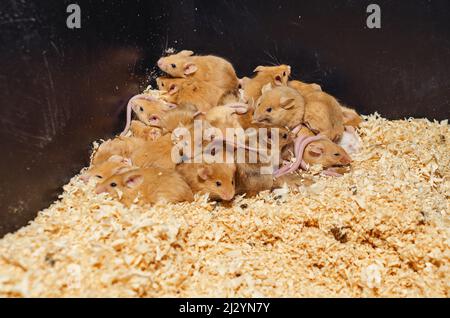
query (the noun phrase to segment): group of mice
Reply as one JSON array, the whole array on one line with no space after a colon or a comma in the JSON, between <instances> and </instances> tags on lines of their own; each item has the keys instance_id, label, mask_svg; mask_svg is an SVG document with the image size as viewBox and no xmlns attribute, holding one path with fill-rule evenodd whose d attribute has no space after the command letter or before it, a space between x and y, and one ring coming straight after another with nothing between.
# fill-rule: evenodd
<instances>
[{"instance_id":1,"label":"group of mice","mask_svg":"<svg viewBox=\"0 0 450 318\"><path fill-rule=\"evenodd\" d=\"M284 186L297 187L306 181L297 172L318 164L323 167L322 174L338 176L348 170L351 162L350 154L358 150L359 140L355 129L362 120L355 110L343 106L332 96L323 91L319 85L290 80L291 67L287 65L257 67L253 78L246 77L239 79L231 63L217 56L197 56L191 51L184 50L178 53L163 57L156 64L167 76L157 78L158 90L149 91L131 98L128 104L126 128L121 135L100 145L93 155L90 168L81 176L84 181L94 177L97 182L96 193L107 192L125 204L151 204L159 202L176 202L193 201L195 193L208 194L210 199L229 201L239 194L251 196L262 191ZM201 121L204 129L214 128L224 132L226 128L241 128L246 131L251 128L277 128L277 151L268 150L278 155L282 165L272 174L261 174L261 168L265 163L256 149L258 161L252 163L190 161L180 152L180 160L173 160L173 151L176 138L173 133L181 126L193 132L195 121ZM246 158L255 151L253 147L232 142L233 147L244 149ZM272 136L268 135L265 141L270 149ZM138 120L131 120L132 111ZM223 156L226 151L221 151L215 155ZM228 143L223 137L219 142Z\"/></svg>"}]
</instances>

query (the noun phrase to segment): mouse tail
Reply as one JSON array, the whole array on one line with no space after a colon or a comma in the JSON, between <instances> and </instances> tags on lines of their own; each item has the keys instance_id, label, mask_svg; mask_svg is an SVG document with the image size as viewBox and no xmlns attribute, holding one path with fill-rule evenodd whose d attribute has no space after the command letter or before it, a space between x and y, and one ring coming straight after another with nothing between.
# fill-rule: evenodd
<instances>
[{"instance_id":1,"label":"mouse tail","mask_svg":"<svg viewBox=\"0 0 450 318\"><path fill-rule=\"evenodd\" d=\"M284 175L292 172L296 170L300 167L305 170L308 169L307 165L303 160L303 154L307 146L312 142L324 139L327 137L320 135L309 137L304 136L300 136L296 139L294 148L294 152L296 159L294 163L290 165L285 166L274 172L275 177L280 177Z\"/></svg>"}]
</instances>

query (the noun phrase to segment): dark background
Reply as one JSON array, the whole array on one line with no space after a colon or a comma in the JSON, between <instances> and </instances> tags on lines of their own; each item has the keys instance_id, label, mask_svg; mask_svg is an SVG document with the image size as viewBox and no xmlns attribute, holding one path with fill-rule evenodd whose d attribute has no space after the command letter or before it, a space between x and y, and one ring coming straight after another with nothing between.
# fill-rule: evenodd
<instances>
[{"instance_id":1,"label":"dark background","mask_svg":"<svg viewBox=\"0 0 450 318\"><path fill-rule=\"evenodd\" d=\"M149 84L156 71L154 64L165 48L190 49L200 54L217 54L225 57L234 63L239 76L249 75L256 66L261 64L284 63L293 66L293 77L321 84L324 89L365 115L377 111L387 118L424 117L431 119L449 118L450 95L450 0L363 1L359 0L285 1L191 1L134 1L130 0L92 1L58 1L1 0L0 5L0 236L21 227L34 217L37 211L48 206L61 191L61 187L88 162L92 140L114 136L124 125L124 107L128 98ZM366 28L366 6L374 2L382 7L382 29ZM82 29L69 30L66 26L66 8L72 2L81 6Z\"/></svg>"}]
</instances>

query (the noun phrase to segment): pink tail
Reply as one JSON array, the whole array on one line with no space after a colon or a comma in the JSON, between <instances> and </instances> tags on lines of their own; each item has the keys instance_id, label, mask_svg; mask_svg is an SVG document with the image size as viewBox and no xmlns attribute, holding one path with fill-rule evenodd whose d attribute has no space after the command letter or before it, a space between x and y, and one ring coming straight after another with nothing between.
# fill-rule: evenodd
<instances>
[{"instance_id":1,"label":"pink tail","mask_svg":"<svg viewBox=\"0 0 450 318\"><path fill-rule=\"evenodd\" d=\"M294 152L296 159L294 163L290 165L287 165L274 172L275 177L279 177L297 170L300 167L305 170L308 168L306 164L303 160L303 154L306 147L312 142L320 140L326 138L326 137L319 135L308 137L304 136L300 136L296 139L294 147Z\"/></svg>"},{"instance_id":2,"label":"pink tail","mask_svg":"<svg viewBox=\"0 0 450 318\"><path fill-rule=\"evenodd\" d=\"M235 111L235 113L240 114L244 114L248 112L249 108L249 107L247 104L238 102L232 102L234 103L229 103L223 106L236 110Z\"/></svg>"}]
</instances>

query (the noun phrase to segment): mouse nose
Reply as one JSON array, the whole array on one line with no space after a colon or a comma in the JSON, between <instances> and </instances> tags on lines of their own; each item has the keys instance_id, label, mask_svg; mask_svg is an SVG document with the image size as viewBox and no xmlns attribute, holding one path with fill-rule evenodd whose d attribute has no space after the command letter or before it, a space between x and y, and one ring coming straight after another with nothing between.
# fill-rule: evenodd
<instances>
[{"instance_id":1,"label":"mouse nose","mask_svg":"<svg viewBox=\"0 0 450 318\"><path fill-rule=\"evenodd\" d=\"M163 58L159 59L157 63L158 67L162 69L163 65L163 60L161 59Z\"/></svg>"},{"instance_id":2,"label":"mouse nose","mask_svg":"<svg viewBox=\"0 0 450 318\"><path fill-rule=\"evenodd\" d=\"M95 189L96 194L100 194L101 193L106 192L106 188L102 186L98 187Z\"/></svg>"},{"instance_id":3,"label":"mouse nose","mask_svg":"<svg viewBox=\"0 0 450 318\"><path fill-rule=\"evenodd\" d=\"M230 193L225 193L223 196L223 200L230 201L234 198L234 192Z\"/></svg>"},{"instance_id":4,"label":"mouse nose","mask_svg":"<svg viewBox=\"0 0 450 318\"><path fill-rule=\"evenodd\" d=\"M343 157L342 158L341 160L342 164L347 165L345 164L350 164L352 161L351 157L348 155L347 155Z\"/></svg>"}]
</instances>

